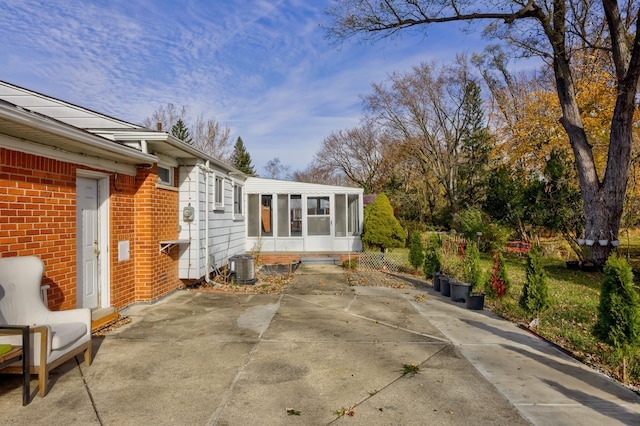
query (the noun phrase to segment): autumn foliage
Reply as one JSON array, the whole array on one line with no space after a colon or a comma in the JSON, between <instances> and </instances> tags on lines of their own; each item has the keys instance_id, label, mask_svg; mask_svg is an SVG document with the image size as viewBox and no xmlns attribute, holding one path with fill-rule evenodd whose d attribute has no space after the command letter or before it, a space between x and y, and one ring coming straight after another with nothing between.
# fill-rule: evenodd
<instances>
[{"instance_id":1,"label":"autumn foliage","mask_svg":"<svg viewBox=\"0 0 640 426\"><path fill-rule=\"evenodd\" d=\"M510 282L508 278L503 256L497 251L493 255L493 263L491 277L486 290L488 296L495 299L500 299L505 296L508 291L510 286Z\"/></svg>"}]
</instances>

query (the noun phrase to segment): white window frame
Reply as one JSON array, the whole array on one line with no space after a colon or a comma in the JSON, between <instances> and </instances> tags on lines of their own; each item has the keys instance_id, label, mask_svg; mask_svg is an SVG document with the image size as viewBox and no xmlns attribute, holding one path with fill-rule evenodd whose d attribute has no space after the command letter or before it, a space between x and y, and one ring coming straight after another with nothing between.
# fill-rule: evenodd
<instances>
[{"instance_id":1,"label":"white window frame","mask_svg":"<svg viewBox=\"0 0 640 426\"><path fill-rule=\"evenodd\" d=\"M174 167L167 165L162 164L158 164L157 168L158 170L157 177L158 175L158 183L161 185L169 186L174 187L174 176L175 172ZM160 170L166 170L169 178L169 181L165 181L161 176Z\"/></svg>"},{"instance_id":2,"label":"white window frame","mask_svg":"<svg viewBox=\"0 0 640 426\"><path fill-rule=\"evenodd\" d=\"M234 182L233 187L233 213L234 217L243 217L243 185L240 185Z\"/></svg>"},{"instance_id":3,"label":"white window frame","mask_svg":"<svg viewBox=\"0 0 640 426\"><path fill-rule=\"evenodd\" d=\"M225 184L225 178L219 175L217 173L214 178L214 210L224 210L224 200L225 196L224 192Z\"/></svg>"}]
</instances>

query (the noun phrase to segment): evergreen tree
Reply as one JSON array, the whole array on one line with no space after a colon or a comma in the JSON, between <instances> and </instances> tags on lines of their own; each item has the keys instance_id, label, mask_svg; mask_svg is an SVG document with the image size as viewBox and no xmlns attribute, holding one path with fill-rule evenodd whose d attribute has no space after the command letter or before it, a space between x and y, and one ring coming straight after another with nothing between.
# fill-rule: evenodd
<instances>
[{"instance_id":1,"label":"evergreen tree","mask_svg":"<svg viewBox=\"0 0 640 426\"><path fill-rule=\"evenodd\" d=\"M573 166L560 150L553 149L546 163L542 179L533 179L525 191L525 203L524 216L530 224L556 232L560 232L569 242L576 241L581 232L584 221L581 196L576 183L576 178Z\"/></svg>"},{"instance_id":2,"label":"evergreen tree","mask_svg":"<svg viewBox=\"0 0 640 426\"><path fill-rule=\"evenodd\" d=\"M463 107L464 114L468 124L463 131L461 153L461 163L458 169L462 208L479 206L484 198L485 184L489 161L491 135L485 123L483 100L481 96L481 90L479 85L472 81L465 86L465 93Z\"/></svg>"},{"instance_id":3,"label":"evergreen tree","mask_svg":"<svg viewBox=\"0 0 640 426\"><path fill-rule=\"evenodd\" d=\"M526 181L520 172L516 171L513 175L510 167L506 165L499 165L491 170L486 178L486 187L492 189L486 193L486 197L483 203L483 211L489 214L492 220L509 225L518 231L522 228L524 204L524 194L526 186Z\"/></svg>"},{"instance_id":4,"label":"evergreen tree","mask_svg":"<svg viewBox=\"0 0 640 426\"><path fill-rule=\"evenodd\" d=\"M237 169L248 175L254 176L256 173L253 165L251 157L249 153L246 149L242 140L239 136L234 146L234 150L232 156L232 165Z\"/></svg>"},{"instance_id":5,"label":"evergreen tree","mask_svg":"<svg viewBox=\"0 0 640 426\"><path fill-rule=\"evenodd\" d=\"M417 270L423 264L424 258L424 253L421 235L419 231L414 231L411 235L410 241L409 260L410 264Z\"/></svg>"},{"instance_id":6,"label":"evergreen tree","mask_svg":"<svg viewBox=\"0 0 640 426\"><path fill-rule=\"evenodd\" d=\"M189 130L185 124L182 119L178 119L175 125L172 126L171 131L172 135L188 144L193 145L193 140L190 134Z\"/></svg>"},{"instance_id":7,"label":"evergreen tree","mask_svg":"<svg viewBox=\"0 0 640 426\"><path fill-rule=\"evenodd\" d=\"M431 278L434 272L440 272L442 267L442 261L440 255L441 250L442 242L438 234L435 233L430 236L429 243L425 251L425 258L423 268L426 278Z\"/></svg>"},{"instance_id":8,"label":"evergreen tree","mask_svg":"<svg viewBox=\"0 0 640 426\"><path fill-rule=\"evenodd\" d=\"M597 321L594 327L594 335L606 343L614 347L619 355L623 357L623 379L626 383L626 357L632 349L640 344L640 299L634 288L632 270L625 259L613 253L606 262L604 269L604 275L601 287L601 293Z\"/></svg>"},{"instance_id":9,"label":"evergreen tree","mask_svg":"<svg viewBox=\"0 0 640 426\"><path fill-rule=\"evenodd\" d=\"M466 247L464 257L463 264L464 280L469 283L475 288L480 288L483 284L483 278L480 266L480 259L478 247L474 242L469 242Z\"/></svg>"},{"instance_id":10,"label":"evergreen tree","mask_svg":"<svg viewBox=\"0 0 640 426\"><path fill-rule=\"evenodd\" d=\"M406 236L405 231L397 220L394 215L393 209L386 195L382 193L377 196L374 202L365 208L365 219L363 225L362 241L365 245L378 248L383 252L388 248L405 246Z\"/></svg>"},{"instance_id":11,"label":"evergreen tree","mask_svg":"<svg viewBox=\"0 0 640 426\"><path fill-rule=\"evenodd\" d=\"M526 311L531 314L535 314L539 322L539 314L549 306L548 281L543 267L541 254L538 248L534 246L528 253L526 269L526 278L522 294L519 300L519 305Z\"/></svg>"}]
</instances>

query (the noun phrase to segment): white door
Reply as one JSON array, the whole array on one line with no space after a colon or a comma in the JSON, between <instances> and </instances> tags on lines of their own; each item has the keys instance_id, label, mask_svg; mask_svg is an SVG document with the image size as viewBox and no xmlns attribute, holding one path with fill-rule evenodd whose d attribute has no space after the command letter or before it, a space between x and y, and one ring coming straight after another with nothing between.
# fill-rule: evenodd
<instances>
[{"instance_id":1,"label":"white door","mask_svg":"<svg viewBox=\"0 0 640 426\"><path fill-rule=\"evenodd\" d=\"M97 179L82 178L78 177L76 181L76 200L77 220L76 224L77 234L77 307L90 308L98 308L99 298L99 291L98 274L99 264L98 260L99 256L98 193L98 183Z\"/></svg>"},{"instance_id":2,"label":"white door","mask_svg":"<svg viewBox=\"0 0 640 426\"><path fill-rule=\"evenodd\" d=\"M333 225L331 211L332 198L329 194L324 196L308 196L306 200L306 216L307 222L305 248L306 251L331 251L333 246Z\"/></svg>"}]
</instances>

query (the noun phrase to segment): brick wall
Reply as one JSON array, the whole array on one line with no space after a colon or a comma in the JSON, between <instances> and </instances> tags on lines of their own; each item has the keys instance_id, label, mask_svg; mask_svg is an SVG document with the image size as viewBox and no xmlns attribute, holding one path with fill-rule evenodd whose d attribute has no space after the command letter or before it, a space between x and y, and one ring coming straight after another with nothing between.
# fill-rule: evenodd
<instances>
[{"instance_id":1,"label":"brick wall","mask_svg":"<svg viewBox=\"0 0 640 426\"><path fill-rule=\"evenodd\" d=\"M160 253L160 241L174 240L178 239L178 191L156 187L158 182L156 166L151 169L140 171L136 178L137 189L135 199L135 236L137 253L136 260L136 301L147 301L156 299L182 286L182 282L178 278L178 250L175 246L171 250Z\"/></svg>"},{"instance_id":2,"label":"brick wall","mask_svg":"<svg viewBox=\"0 0 640 426\"><path fill-rule=\"evenodd\" d=\"M45 267L45 275L42 284L50 286L49 295L49 304L52 309L68 309L76 307L76 243L75 178L76 166L71 164L0 148L0 257L36 255L43 260Z\"/></svg>"},{"instance_id":3,"label":"brick wall","mask_svg":"<svg viewBox=\"0 0 640 426\"><path fill-rule=\"evenodd\" d=\"M110 246L111 276L111 305L116 309L121 309L135 301L135 284L136 280L135 269L136 250L134 237L135 227L135 210L134 206L136 186L135 177L119 174L116 178L114 174L110 181L110 220L111 226L110 230L111 236ZM119 261L118 244L125 241L129 241L129 260Z\"/></svg>"},{"instance_id":4,"label":"brick wall","mask_svg":"<svg viewBox=\"0 0 640 426\"><path fill-rule=\"evenodd\" d=\"M0 148L0 257L38 255L45 263L45 275L42 284L49 285L49 308L56 310L72 309L77 306L76 298L76 171L82 166ZM178 278L177 248L167 253L159 253L159 241L178 239L178 192L156 187L157 179L156 169L147 170L141 168L136 177L96 170L110 175L110 280L111 306L120 309L134 302L154 300L183 285ZM128 260L118 261L118 242L129 240L130 256Z\"/></svg>"}]
</instances>

